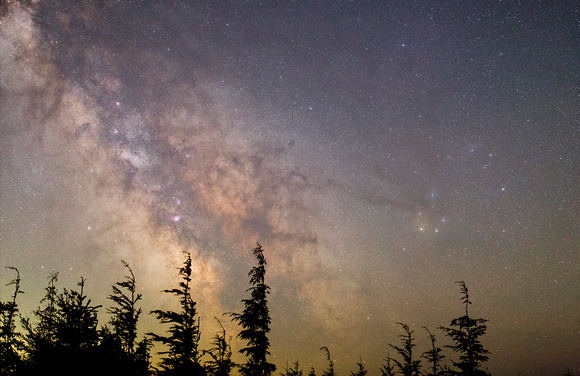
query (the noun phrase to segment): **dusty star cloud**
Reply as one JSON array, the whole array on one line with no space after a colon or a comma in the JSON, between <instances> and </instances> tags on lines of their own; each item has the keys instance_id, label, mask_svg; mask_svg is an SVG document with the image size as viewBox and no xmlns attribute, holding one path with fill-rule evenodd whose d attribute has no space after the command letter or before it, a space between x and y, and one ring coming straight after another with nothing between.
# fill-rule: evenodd
<instances>
[{"instance_id":1,"label":"dusty star cloud","mask_svg":"<svg viewBox=\"0 0 580 376\"><path fill-rule=\"evenodd\" d=\"M129 261L144 295L145 311L173 304L159 291L175 283L184 250L191 253L205 345L216 328L212 318L240 308L252 262L251 251L257 240L265 247L271 296L273 362L281 365L298 358L305 367L326 365L320 346L329 346L343 375L361 358L374 373L399 333L398 320L417 328L442 326L461 313L455 281L463 278L473 290L474 314L490 319L486 344L493 353L488 367L494 375L546 373L560 367L580 367L572 349L579 347L577 308L580 298L578 167L579 153L576 86L579 38L570 3L549 7L539 4L459 4L303 3L233 4L222 2L0 2L0 126L0 264L20 268L26 293L21 307L30 314L39 301L49 273L59 270L62 286L72 286L83 275L93 300L105 305L112 284L123 276L121 260ZM156 327L152 317L144 317L142 331ZM237 328L226 322L230 334Z\"/></svg>"}]
</instances>

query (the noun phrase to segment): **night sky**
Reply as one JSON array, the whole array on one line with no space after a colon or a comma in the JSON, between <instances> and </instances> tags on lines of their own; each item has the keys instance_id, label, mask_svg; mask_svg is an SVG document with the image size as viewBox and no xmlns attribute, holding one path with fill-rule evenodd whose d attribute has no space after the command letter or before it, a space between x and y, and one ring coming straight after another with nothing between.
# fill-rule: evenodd
<instances>
[{"instance_id":1,"label":"night sky","mask_svg":"<svg viewBox=\"0 0 580 376\"><path fill-rule=\"evenodd\" d=\"M372 376L402 332L397 322L407 322L415 332L418 354L430 345L425 325L436 334L441 346L450 342L436 328L463 314L457 280L465 280L473 303L470 314L490 320L483 344L493 353L486 366L493 375L562 375L568 368L580 375L580 250L579 3L574 1L454 1L314 2L32 1L30 6L4 0L0 4L0 265L19 268L25 293L18 298L24 316L30 317L43 295L50 273L59 271L59 288L74 288L81 276L86 278L86 291L95 304L102 304L99 323L106 324L111 285L125 276L121 260L126 260L135 272L145 311L174 307L174 298L159 291L176 285L185 250L194 259L195 298L201 318L202 348L207 348L218 327L213 317L241 310L257 240L263 245L268 264L266 283L271 286L271 361L281 369L297 358L307 371L313 365L319 374L328 363L320 347L328 345L340 376L347 375L361 358ZM9 298L12 272L1 269L2 300ZM143 314L139 331L162 330L152 315ZM237 326L222 318L230 335L237 335ZM448 361L458 359L447 350Z\"/></svg>"}]
</instances>

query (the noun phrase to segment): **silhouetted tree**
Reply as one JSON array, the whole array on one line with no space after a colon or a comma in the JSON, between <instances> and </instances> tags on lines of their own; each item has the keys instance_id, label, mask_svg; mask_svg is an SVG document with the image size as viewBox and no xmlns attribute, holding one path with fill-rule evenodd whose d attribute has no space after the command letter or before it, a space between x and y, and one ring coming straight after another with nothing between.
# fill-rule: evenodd
<instances>
[{"instance_id":1,"label":"silhouetted tree","mask_svg":"<svg viewBox=\"0 0 580 376\"><path fill-rule=\"evenodd\" d=\"M21 366L22 361L19 354L19 350L22 346L20 335L16 330L15 320L18 313L18 306L16 302L18 295L24 293L20 289L20 275L18 269L13 267L6 267L16 273L15 279L8 283L7 286L15 286L10 300L6 302L0 302L0 375L16 374Z\"/></svg>"},{"instance_id":2,"label":"silhouetted tree","mask_svg":"<svg viewBox=\"0 0 580 376\"><path fill-rule=\"evenodd\" d=\"M107 373L114 372L125 375L147 375L149 370L148 338L144 340L145 347L140 347L141 353L136 352L137 325L142 309L137 307L138 302L142 299L142 295L136 292L136 283L134 274L127 262L121 261L128 273L124 280L112 286L114 292L107 298L113 301L117 305L107 310L111 315L110 323L112 328L106 326L101 329L100 336L99 354L103 359L107 359Z\"/></svg>"},{"instance_id":3,"label":"silhouetted tree","mask_svg":"<svg viewBox=\"0 0 580 376\"><path fill-rule=\"evenodd\" d=\"M316 373L314 367L311 367L309 371L308 376L316 376Z\"/></svg>"},{"instance_id":4,"label":"silhouetted tree","mask_svg":"<svg viewBox=\"0 0 580 376\"><path fill-rule=\"evenodd\" d=\"M181 310L177 312L169 310L165 311L161 310L154 310L151 313L156 315L158 320L164 324L171 324L169 331L169 335L165 336L150 333L153 340L164 344L170 348L159 353L168 355L162 359L161 365L163 369L162 374L169 375L205 375L205 371L199 361L201 353L198 349L200 334L199 321L196 317L197 313L195 308L196 304L191 297L190 287L192 270L191 265L191 258L188 252L183 267L179 268L179 274L183 280L179 283L179 288L164 290L163 292L175 295L179 300Z\"/></svg>"},{"instance_id":5,"label":"silhouetted tree","mask_svg":"<svg viewBox=\"0 0 580 376\"><path fill-rule=\"evenodd\" d=\"M300 360L295 360L290 368L287 363L284 369L284 372L281 373L281 376L303 376L303 372L300 366L299 361Z\"/></svg>"},{"instance_id":6,"label":"silhouetted tree","mask_svg":"<svg viewBox=\"0 0 580 376\"><path fill-rule=\"evenodd\" d=\"M460 289L462 296L461 300L465 305L465 315L452 320L449 327L440 327L453 342L455 344L446 346L455 352L460 354L459 362L453 362L456 367L459 368L459 375L470 376L488 375L488 373L480 369L481 364L488 360L490 352L484 348L480 341L480 337L484 335L487 329L487 325L485 324L488 320L481 318L473 319L469 316L468 307L472 303L469 298L468 290L464 281L456 281L460 285Z\"/></svg>"},{"instance_id":7,"label":"silhouetted tree","mask_svg":"<svg viewBox=\"0 0 580 376\"><path fill-rule=\"evenodd\" d=\"M435 335L430 332L428 328L422 327L428 332L431 344L431 349L423 353L422 356L424 358L429 362L431 368L430 373L428 372L425 376L435 376L439 375L439 369L441 368L440 363L446 357L441 354L442 349L436 346L436 339Z\"/></svg>"},{"instance_id":8,"label":"silhouetted tree","mask_svg":"<svg viewBox=\"0 0 580 376\"><path fill-rule=\"evenodd\" d=\"M58 279L58 273L55 272L50 275L48 285L45 289L45 295L40 302L41 306L32 313L38 321L34 327L29 319L23 319L22 323L26 331L25 340L26 353L28 357L27 362L28 368L31 373L39 372L44 369L49 369L48 364L54 362L55 353L57 346L57 328L60 321L59 316L58 301L59 295L56 287L56 283ZM45 304L44 308L41 304Z\"/></svg>"},{"instance_id":9,"label":"silhouetted tree","mask_svg":"<svg viewBox=\"0 0 580 376\"><path fill-rule=\"evenodd\" d=\"M420 372L419 371L421 367L419 360L413 360L413 349L416 345L414 343L413 332L407 324L402 323L398 323L406 333L398 336L401 340L402 347L397 346L390 344L390 346L397 351L404 361L400 362L396 359L392 359L399 369L400 372L405 376L419 376Z\"/></svg>"},{"instance_id":10,"label":"silhouetted tree","mask_svg":"<svg viewBox=\"0 0 580 376\"><path fill-rule=\"evenodd\" d=\"M393 360L388 353L387 356L384 360L386 361L386 365L385 363L382 364L381 371L382 376L395 376L396 372L395 371L395 367L392 361L394 361Z\"/></svg>"},{"instance_id":11,"label":"silhouetted tree","mask_svg":"<svg viewBox=\"0 0 580 376\"><path fill-rule=\"evenodd\" d=\"M134 352L135 341L137 336L137 323L142 310L141 308L137 308L137 303L142 299L142 295L136 292L136 283L134 273L126 261L121 262L129 274L125 276L125 280L117 283L112 286L113 292L108 298L118 305L107 310L111 315L111 323L115 336L120 339L122 348L126 353L132 355Z\"/></svg>"},{"instance_id":12,"label":"silhouetted tree","mask_svg":"<svg viewBox=\"0 0 580 376\"><path fill-rule=\"evenodd\" d=\"M359 369L355 372L350 372L349 376L366 376L367 372L367 371L365 368L363 362L362 364L362 359L357 362L357 365Z\"/></svg>"},{"instance_id":13,"label":"silhouetted tree","mask_svg":"<svg viewBox=\"0 0 580 376\"><path fill-rule=\"evenodd\" d=\"M334 368L334 364L331 358L330 352L328 348L329 347L324 346L319 349L325 351L329 365L327 369L323 370L322 376L335 376L336 374Z\"/></svg>"},{"instance_id":14,"label":"silhouetted tree","mask_svg":"<svg viewBox=\"0 0 580 376\"><path fill-rule=\"evenodd\" d=\"M35 316L40 320L34 328L28 320L24 324L27 330L28 372L34 375L40 373L66 375L75 375L81 372L85 375L96 375L100 373L104 361L98 354L99 336L97 314L100 306L93 306L84 291L85 279L81 278L78 291L63 289L62 294L57 294L55 284L57 277L54 273L50 279L46 294L41 303L46 303L46 307L35 310Z\"/></svg>"},{"instance_id":15,"label":"silhouetted tree","mask_svg":"<svg viewBox=\"0 0 580 376\"><path fill-rule=\"evenodd\" d=\"M150 362L149 364L149 347L144 348L145 353L140 352L141 348L141 343L136 344L136 350L131 354L127 353L123 346L122 338L117 335L109 326L105 326L99 331L100 337L99 345L95 350L95 357L99 362L94 369L97 370L99 375L143 376L149 375ZM146 337L145 343L151 342Z\"/></svg>"},{"instance_id":16,"label":"silhouetted tree","mask_svg":"<svg viewBox=\"0 0 580 376\"><path fill-rule=\"evenodd\" d=\"M217 317L216 319L221 329L221 330L217 332L212 342L213 346L210 350L204 352L212 358L204 364L208 375L213 376L229 376L232 370L236 365L231 358L232 355L231 346L228 342L226 335L226 331ZM231 337L229 339L231 342Z\"/></svg>"},{"instance_id":17,"label":"silhouetted tree","mask_svg":"<svg viewBox=\"0 0 580 376\"><path fill-rule=\"evenodd\" d=\"M85 285L85 279L81 277L78 291L63 289L63 293L58 296L57 303L59 315L56 328L58 352L52 363L57 367L54 372L68 375L76 374L80 370L85 370L85 374L89 375L98 374L97 369L103 365L103 359L99 359L96 353L99 337L97 316L100 305L93 306L84 291Z\"/></svg>"},{"instance_id":18,"label":"silhouetted tree","mask_svg":"<svg viewBox=\"0 0 580 376\"><path fill-rule=\"evenodd\" d=\"M267 334L270 330L271 319L269 313L267 297L270 291L270 287L265 284L266 262L263 253L262 246L258 243L253 252L258 262L257 266L252 268L249 273L251 286L247 291L251 292L251 298L243 300L244 305L244 309L242 313L230 313L231 317L243 328L238 335L239 338L247 342L247 346L241 349L240 353L244 354L247 358L247 362L240 366L240 371L243 376L270 376L276 369L275 365L267 361L267 356L270 355L269 349L270 343Z\"/></svg>"},{"instance_id":19,"label":"silhouetted tree","mask_svg":"<svg viewBox=\"0 0 580 376\"><path fill-rule=\"evenodd\" d=\"M131 362L130 355L128 355L123 347L122 338L115 333L109 326L105 325L99 331L99 338L98 351L95 351L97 356L106 364L101 364L102 371L105 373L110 374L112 370L116 370L121 371L118 373L126 374L130 374L129 370L131 369Z\"/></svg>"},{"instance_id":20,"label":"silhouetted tree","mask_svg":"<svg viewBox=\"0 0 580 376\"><path fill-rule=\"evenodd\" d=\"M84 293L85 279L81 277L81 281L78 283L79 291L64 289L62 294L58 296L57 303L59 314L56 331L58 342L68 349L89 349L95 346L98 342L99 338L97 324L98 326L97 313L101 305L95 306L91 306L91 301Z\"/></svg>"}]
</instances>

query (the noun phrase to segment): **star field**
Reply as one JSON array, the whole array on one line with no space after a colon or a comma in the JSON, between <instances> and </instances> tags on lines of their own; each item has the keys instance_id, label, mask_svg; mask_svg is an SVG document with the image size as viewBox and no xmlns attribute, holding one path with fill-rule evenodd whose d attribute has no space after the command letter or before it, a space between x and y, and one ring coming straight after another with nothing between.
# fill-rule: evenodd
<instances>
[{"instance_id":1,"label":"star field","mask_svg":"<svg viewBox=\"0 0 580 376\"><path fill-rule=\"evenodd\" d=\"M486 366L493 375L553 375L580 371L580 257L580 148L578 112L579 52L578 5L573 2L339 2L197 2L149 1L98 2L51 1L26 3L7 1L0 4L0 265L18 267L22 277L21 309L30 316L42 296L49 273L60 271L59 285L68 288L85 276L91 300L104 306L112 284L123 277L122 259L131 264L142 293L145 313L173 303L159 291L175 284L184 249L192 253L203 348L217 330L212 317L240 309L256 240L264 246L270 295L272 360L279 368L296 359L319 372L327 363L320 346L329 346L340 375L347 375L361 358L373 375L401 331L396 322L406 322L416 331L419 352L427 349L428 339L420 327L436 328L463 313L455 280L466 280L474 303L470 313L490 320L483 343L493 353ZM140 325L141 334L155 327L155 319L145 314ZM2 270L2 299L6 299L8 277ZM231 335L238 330L232 323L223 322ZM107 322L102 308L99 322ZM443 333L435 332L444 345Z\"/></svg>"}]
</instances>

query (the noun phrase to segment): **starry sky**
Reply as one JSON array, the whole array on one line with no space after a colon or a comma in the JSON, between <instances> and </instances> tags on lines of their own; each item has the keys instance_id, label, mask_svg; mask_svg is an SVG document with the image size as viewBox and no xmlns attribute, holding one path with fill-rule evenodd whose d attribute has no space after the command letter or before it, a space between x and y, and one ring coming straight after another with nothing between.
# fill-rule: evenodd
<instances>
[{"instance_id":1,"label":"starry sky","mask_svg":"<svg viewBox=\"0 0 580 376\"><path fill-rule=\"evenodd\" d=\"M207 347L218 326L212 317L241 309L257 240L263 245L268 265L266 282L270 287L272 361L280 369L295 359L319 372L328 364L320 347L328 345L340 375L347 375L361 358L373 376L402 329L395 322L406 322L415 332L418 353L428 349L427 325L443 345L449 343L437 327L464 313L456 280L466 280L473 302L470 313L490 320L483 343L493 354L486 366L493 375L561 375L568 368L580 375L580 260L579 5L573 1L388 1L378 2L101 1L33 1L26 4L6 0L0 3L0 265L19 268L25 293L19 297L23 315L29 317L41 299L50 273L59 271L59 287L73 288L82 275L87 281L86 291L95 304L103 304L99 317L104 325L111 285L125 276L121 259L132 265L146 310L174 308L174 300L159 290L173 287L186 250L194 258L194 295L201 318L202 347ZM0 278L2 299L8 299L12 274L4 268ZM152 316L143 314L139 331L161 330ZM222 318L230 335L238 333L235 325Z\"/></svg>"}]
</instances>

